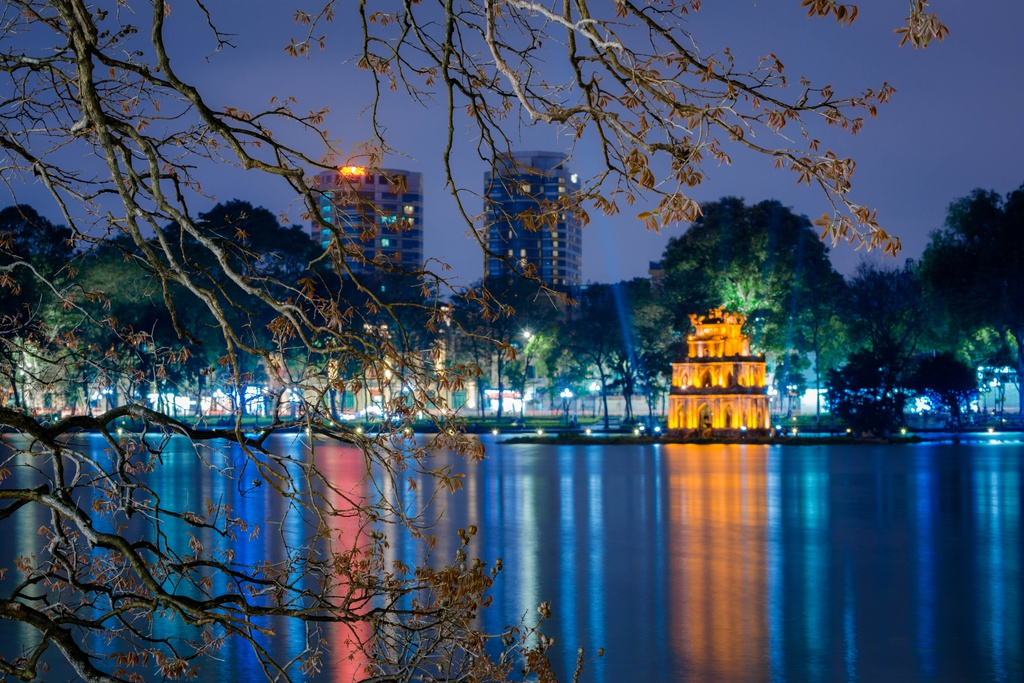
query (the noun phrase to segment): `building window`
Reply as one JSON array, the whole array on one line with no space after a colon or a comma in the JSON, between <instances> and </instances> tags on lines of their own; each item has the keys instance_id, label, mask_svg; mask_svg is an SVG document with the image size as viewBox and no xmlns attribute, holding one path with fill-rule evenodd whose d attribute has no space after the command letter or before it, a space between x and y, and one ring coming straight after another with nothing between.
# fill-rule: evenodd
<instances>
[{"instance_id":1,"label":"building window","mask_svg":"<svg viewBox=\"0 0 1024 683\"><path fill-rule=\"evenodd\" d=\"M403 208L403 212L406 216L410 216L414 215L415 207L409 204L405 204Z\"/></svg>"},{"instance_id":2,"label":"building window","mask_svg":"<svg viewBox=\"0 0 1024 683\"><path fill-rule=\"evenodd\" d=\"M386 238L381 238L380 242L381 246L385 248L390 246L390 239Z\"/></svg>"},{"instance_id":3,"label":"building window","mask_svg":"<svg viewBox=\"0 0 1024 683\"><path fill-rule=\"evenodd\" d=\"M333 207L329 204L327 204L322 207L322 213L326 214L331 212Z\"/></svg>"}]
</instances>

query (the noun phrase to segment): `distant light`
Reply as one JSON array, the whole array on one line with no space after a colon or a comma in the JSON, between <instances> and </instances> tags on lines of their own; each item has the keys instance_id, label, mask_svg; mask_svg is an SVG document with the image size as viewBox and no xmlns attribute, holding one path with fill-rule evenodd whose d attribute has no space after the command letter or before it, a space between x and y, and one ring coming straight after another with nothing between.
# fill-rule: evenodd
<instances>
[{"instance_id":1,"label":"distant light","mask_svg":"<svg viewBox=\"0 0 1024 683\"><path fill-rule=\"evenodd\" d=\"M570 182L575 183L579 182L578 181L578 176L575 172L570 175Z\"/></svg>"},{"instance_id":2,"label":"distant light","mask_svg":"<svg viewBox=\"0 0 1024 683\"><path fill-rule=\"evenodd\" d=\"M661 433L661 431L662 431L660 426L656 426L654 429L654 432L657 433Z\"/></svg>"},{"instance_id":3,"label":"distant light","mask_svg":"<svg viewBox=\"0 0 1024 683\"><path fill-rule=\"evenodd\" d=\"M544 434L544 430L542 429L537 429L536 432L537 435L540 436Z\"/></svg>"},{"instance_id":4,"label":"distant light","mask_svg":"<svg viewBox=\"0 0 1024 683\"><path fill-rule=\"evenodd\" d=\"M573 392L568 388L566 388L561 391L560 396L561 398L566 399L573 398L574 396Z\"/></svg>"},{"instance_id":5,"label":"distant light","mask_svg":"<svg viewBox=\"0 0 1024 683\"><path fill-rule=\"evenodd\" d=\"M740 428L741 433L742 432L746 432L747 431L747 427L744 425L743 424ZM656 430L660 430L660 428L656 428Z\"/></svg>"},{"instance_id":6,"label":"distant light","mask_svg":"<svg viewBox=\"0 0 1024 683\"><path fill-rule=\"evenodd\" d=\"M492 436L493 435L497 435L499 434L499 430L497 428L493 428L491 431Z\"/></svg>"},{"instance_id":7,"label":"distant light","mask_svg":"<svg viewBox=\"0 0 1024 683\"><path fill-rule=\"evenodd\" d=\"M901 435L905 435L907 433L907 429L905 427L901 427L900 429L900 433Z\"/></svg>"},{"instance_id":8,"label":"distant light","mask_svg":"<svg viewBox=\"0 0 1024 683\"><path fill-rule=\"evenodd\" d=\"M852 433L852 429L851 428L847 428L846 431L847 434L851 434Z\"/></svg>"},{"instance_id":9,"label":"distant light","mask_svg":"<svg viewBox=\"0 0 1024 683\"><path fill-rule=\"evenodd\" d=\"M585 429L585 435L589 436L592 434L592 430L590 428L586 428L588 429Z\"/></svg>"},{"instance_id":10,"label":"distant light","mask_svg":"<svg viewBox=\"0 0 1024 683\"><path fill-rule=\"evenodd\" d=\"M639 436L640 434L640 430L637 428L636 427L633 431L634 436Z\"/></svg>"},{"instance_id":11,"label":"distant light","mask_svg":"<svg viewBox=\"0 0 1024 683\"><path fill-rule=\"evenodd\" d=\"M988 427L987 431L989 432L987 433L992 433L994 432L994 428L992 427Z\"/></svg>"},{"instance_id":12,"label":"distant light","mask_svg":"<svg viewBox=\"0 0 1024 683\"><path fill-rule=\"evenodd\" d=\"M798 432L798 430L797 428L793 428L791 433L792 433L793 436L797 436Z\"/></svg>"},{"instance_id":13,"label":"distant light","mask_svg":"<svg viewBox=\"0 0 1024 683\"><path fill-rule=\"evenodd\" d=\"M356 433L361 435L363 432L364 431L362 427L357 427L356 429Z\"/></svg>"},{"instance_id":14,"label":"distant light","mask_svg":"<svg viewBox=\"0 0 1024 683\"><path fill-rule=\"evenodd\" d=\"M346 176L363 176L367 173L365 167L351 165L339 168L339 174Z\"/></svg>"},{"instance_id":15,"label":"distant light","mask_svg":"<svg viewBox=\"0 0 1024 683\"><path fill-rule=\"evenodd\" d=\"M776 430L779 431L783 428L782 427L781 424L777 424L775 427Z\"/></svg>"}]
</instances>

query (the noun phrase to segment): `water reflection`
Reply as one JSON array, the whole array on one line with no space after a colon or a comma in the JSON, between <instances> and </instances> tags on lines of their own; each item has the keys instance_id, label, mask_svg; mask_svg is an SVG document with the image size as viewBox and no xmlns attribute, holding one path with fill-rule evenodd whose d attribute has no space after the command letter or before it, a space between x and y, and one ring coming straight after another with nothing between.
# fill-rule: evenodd
<instances>
[{"instance_id":1,"label":"water reflection","mask_svg":"<svg viewBox=\"0 0 1024 683\"><path fill-rule=\"evenodd\" d=\"M768 671L764 614L767 607L765 553L766 535L765 450L733 446L695 455L680 447L666 448L666 466L669 480L671 544L670 575L674 653L687 669L705 672L709 679L738 680L748 671Z\"/></svg>"},{"instance_id":2,"label":"water reflection","mask_svg":"<svg viewBox=\"0 0 1024 683\"><path fill-rule=\"evenodd\" d=\"M974 512L979 539L985 539L984 547L976 556L979 584L983 590L983 604L985 609L979 612L977 626L984 638L986 650L991 663L991 678L998 681L1019 680L1022 644L1020 586L1022 581L1020 562L1020 460L1006 466L996 455L986 453L972 473L975 502Z\"/></svg>"},{"instance_id":3,"label":"water reflection","mask_svg":"<svg viewBox=\"0 0 1024 683\"><path fill-rule=\"evenodd\" d=\"M486 618L491 629L532 614L539 600L552 600L556 615L547 630L562 645L555 661L564 674L571 672L577 646L609 648L606 657L590 666L590 680L866 681L873 680L982 681L1022 680L1020 584L1020 450L1012 445L923 445L919 447L792 448L749 446L545 447L490 444L488 461L468 470L467 497L447 500L438 535L464 525L470 513L481 529L481 554L505 560L495 610Z\"/></svg>"},{"instance_id":4,"label":"water reflection","mask_svg":"<svg viewBox=\"0 0 1024 683\"><path fill-rule=\"evenodd\" d=\"M368 494L368 481L362 452L352 447L332 444L317 446L315 453L316 462L331 487L324 493L330 506L341 513L328 516L330 542L336 555L351 554L353 562L357 561L367 542L366 532L355 509L366 501ZM362 647L371 636L369 624L357 621L349 623L333 623L328 626L328 646L330 650L328 665L330 680L340 683L347 683L360 678L366 663ZM351 591L346 597L358 603L366 597ZM297 629L303 627L296 622L292 627Z\"/></svg>"},{"instance_id":5,"label":"water reflection","mask_svg":"<svg viewBox=\"0 0 1024 683\"><path fill-rule=\"evenodd\" d=\"M935 619L937 601L936 588L935 543L935 525L937 477L928 452L923 450L914 454L913 461L912 509L913 535L914 539L913 570L916 580L914 586L917 605L916 632L916 647L922 679L931 680L937 675Z\"/></svg>"},{"instance_id":6,"label":"water reflection","mask_svg":"<svg viewBox=\"0 0 1024 683\"><path fill-rule=\"evenodd\" d=\"M588 665L587 681L1024 681L1021 573L1021 446L1017 444L945 444L908 447L576 446L504 445L487 436L489 459L467 467L464 491L438 499L429 512L437 516L435 562L450 560L458 546L457 529L475 525L480 529L469 553L504 565L482 626L494 632L523 618L534 621L540 601L552 602L555 615L544 631L557 639L553 662L566 679L582 645L590 657L602 646L608 655ZM206 498L227 503L265 525L265 534L231 544L239 561L287 559L284 542L303 543L317 532L311 521L286 509L276 496L210 480L195 456L168 460L157 493L188 506ZM362 456L341 446L318 445L315 457L335 486L328 499L335 504L364 499L371 485L418 511L424 487L364 478ZM360 626L332 625L325 630L331 651L319 680L352 681L361 671L357 645L371 635ZM28 507L5 521L6 566L13 554L33 552L46 519ZM229 648L216 675L227 680L256 679L258 664L250 652ZM366 541L356 517L330 517L330 536L338 548L358 549ZM395 533L386 559L412 565L424 560L424 546ZM290 625L268 644L287 657L300 653L306 632ZM19 652L32 635L0 621L4 656ZM278 444L283 452L306 458L305 446L295 439ZM210 455L231 462L231 450ZM441 453L442 464L455 457ZM10 590L11 576L0 587Z\"/></svg>"}]
</instances>

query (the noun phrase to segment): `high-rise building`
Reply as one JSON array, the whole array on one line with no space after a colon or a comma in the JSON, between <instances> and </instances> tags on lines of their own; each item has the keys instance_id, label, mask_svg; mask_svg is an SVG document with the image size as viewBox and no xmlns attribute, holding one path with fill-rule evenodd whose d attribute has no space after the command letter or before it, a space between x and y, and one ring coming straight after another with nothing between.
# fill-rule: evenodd
<instances>
[{"instance_id":1,"label":"high-rise building","mask_svg":"<svg viewBox=\"0 0 1024 683\"><path fill-rule=\"evenodd\" d=\"M318 185L321 190L320 209L324 221L334 225L343 232L344 239L360 248L364 257L350 256L345 259L354 272L362 272L371 269L363 260L380 256L404 270L416 270L423 266L423 186L421 173L392 169L381 169L378 173L359 166L346 166L334 171L321 173L318 177ZM313 222L313 237L325 247L330 243L330 229Z\"/></svg>"},{"instance_id":2,"label":"high-rise building","mask_svg":"<svg viewBox=\"0 0 1024 683\"><path fill-rule=\"evenodd\" d=\"M512 274L513 269L520 272L530 264L540 279L555 287L569 289L582 285L582 243L581 226L578 216L559 205L559 201L581 188L577 174L568 167L568 155L557 152L518 152L499 160L495 172L485 173L485 204L487 224L487 242L490 253L485 258L484 276L488 279Z\"/></svg>"}]
</instances>

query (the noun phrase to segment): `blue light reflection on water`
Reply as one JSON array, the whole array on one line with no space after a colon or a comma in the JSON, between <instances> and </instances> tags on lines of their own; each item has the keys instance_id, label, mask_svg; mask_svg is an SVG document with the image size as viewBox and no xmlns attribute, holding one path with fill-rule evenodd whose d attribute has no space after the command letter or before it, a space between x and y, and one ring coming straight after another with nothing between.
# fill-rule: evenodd
<instances>
[{"instance_id":1,"label":"blue light reflection on water","mask_svg":"<svg viewBox=\"0 0 1024 683\"><path fill-rule=\"evenodd\" d=\"M779 683L786 681L784 654L785 625L782 598L783 593L782 584L784 573L783 555L784 543L782 535L782 493L781 489L782 467L782 449L773 449L767 454L766 461L766 551L767 615L769 662L770 679Z\"/></svg>"},{"instance_id":2,"label":"blue light reflection on water","mask_svg":"<svg viewBox=\"0 0 1024 683\"><path fill-rule=\"evenodd\" d=\"M913 516L915 599L917 604L916 627L916 646L922 680L933 680L937 673L935 633L936 601L935 530L934 526L936 495L935 490L937 477L927 450L922 449L913 454Z\"/></svg>"},{"instance_id":3,"label":"blue light reflection on water","mask_svg":"<svg viewBox=\"0 0 1024 683\"><path fill-rule=\"evenodd\" d=\"M1016 599L1021 583L1020 498L1021 494L1020 461L1006 466L995 453L986 452L971 474L975 497L974 515L979 537L986 541L977 556L977 569L986 609L978 615L978 627L982 634L991 663L991 678L998 681L1019 680L1022 642L1021 621L1021 601Z\"/></svg>"},{"instance_id":4,"label":"blue light reflection on water","mask_svg":"<svg viewBox=\"0 0 1024 683\"><path fill-rule=\"evenodd\" d=\"M587 574L588 588L587 594L589 637L593 642L602 643L606 636L607 613L605 607L605 601L609 587L606 582L605 574L606 564L605 549L606 541L604 520L605 516L603 488L603 450L595 447L586 448L587 476L586 498L588 502L587 529L588 548L587 565L589 570ZM604 680L604 669L598 669L595 678L600 682Z\"/></svg>"},{"instance_id":5,"label":"blue light reflection on water","mask_svg":"<svg viewBox=\"0 0 1024 683\"><path fill-rule=\"evenodd\" d=\"M560 544L559 565L560 613L564 615L562 619L562 633L566 643L580 643L579 621L576 614L578 608L577 573L577 562L576 523L574 499L574 455L566 448L558 454L559 480L559 540ZM570 671L574 669L576 657L571 648L563 647L563 670Z\"/></svg>"}]
</instances>

